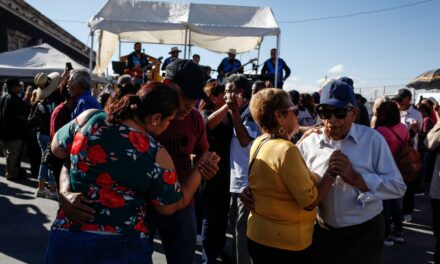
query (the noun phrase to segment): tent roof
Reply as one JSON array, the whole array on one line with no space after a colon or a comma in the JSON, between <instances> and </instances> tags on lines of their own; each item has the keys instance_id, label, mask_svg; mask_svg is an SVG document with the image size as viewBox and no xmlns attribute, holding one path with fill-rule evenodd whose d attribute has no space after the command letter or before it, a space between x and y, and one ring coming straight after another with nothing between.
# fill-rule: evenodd
<instances>
[{"instance_id":1,"label":"tent roof","mask_svg":"<svg viewBox=\"0 0 440 264\"><path fill-rule=\"evenodd\" d=\"M66 62L71 62L74 69L75 68L85 68L85 67L77 63L68 56L54 48L48 44L44 43L44 44L33 46L6 52L0 53L0 76L33 77L39 72L50 73L56 71L61 72L64 70Z\"/></svg>"},{"instance_id":2,"label":"tent roof","mask_svg":"<svg viewBox=\"0 0 440 264\"><path fill-rule=\"evenodd\" d=\"M42 72L48 74L52 72L63 72L66 66L66 62L71 62L73 69L87 69L84 66L76 62L68 56L46 43L6 52L0 53L0 76L26 77L33 78L37 73ZM92 78L95 81L107 84L108 80L93 73Z\"/></svg>"},{"instance_id":3,"label":"tent roof","mask_svg":"<svg viewBox=\"0 0 440 264\"><path fill-rule=\"evenodd\" d=\"M90 19L89 26L92 31L97 31L99 44L95 72L99 73L104 72L115 50L117 41L125 41L177 45L191 44L214 52L225 53L231 48L235 48L238 53L249 51L256 48L262 41L264 36L274 36L279 34L280 30L270 7L258 7L223 5L185 3L179 2L168 2L137 0L110 0ZM187 43L185 36L188 29L190 33Z\"/></svg>"},{"instance_id":4,"label":"tent roof","mask_svg":"<svg viewBox=\"0 0 440 264\"><path fill-rule=\"evenodd\" d=\"M264 36L277 35L280 31L273 15L272 10L268 7L259 7L205 4L163 2L136 0L109 0L89 22L89 26L93 31L98 29L107 31L116 34L139 31L151 31L184 30L187 26L191 31L203 34L217 36L234 36L238 37L247 36L261 37Z\"/></svg>"}]
</instances>

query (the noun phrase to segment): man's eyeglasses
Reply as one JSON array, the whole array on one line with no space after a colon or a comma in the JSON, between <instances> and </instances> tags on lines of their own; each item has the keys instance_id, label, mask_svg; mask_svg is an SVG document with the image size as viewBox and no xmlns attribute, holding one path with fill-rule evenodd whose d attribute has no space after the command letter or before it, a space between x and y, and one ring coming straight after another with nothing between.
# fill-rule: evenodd
<instances>
[{"instance_id":1,"label":"man's eyeglasses","mask_svg":"<svg viewBox=\"0 0 440 264\"><path fill-rule=\"evenodd\" d=\"M298 116L299 110L297 106L292 106L288 108L287 107L286 111L291 111L297 116Z\"/></svg>"},{"instance_id":2,"label":"man's eyeglasses","mask_svg":"<svg viewBox=\"0 0 440 264\"><path fill-rule=\"evenodd\" d=\"M342 119L346 118L348 112L350 112L354 108L350 106L345 108L330 108L322 106L319 106L316 110L320 118L324 120L329 119L330 119L333 114L337 119Z\"/></svg>"}]
</instances>

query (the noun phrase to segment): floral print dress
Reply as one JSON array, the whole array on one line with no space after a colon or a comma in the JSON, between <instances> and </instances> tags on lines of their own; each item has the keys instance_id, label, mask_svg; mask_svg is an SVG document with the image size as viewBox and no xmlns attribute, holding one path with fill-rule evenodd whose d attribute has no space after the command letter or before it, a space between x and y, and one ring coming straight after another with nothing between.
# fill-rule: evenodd
<instances>
[{"instance_id":1,"label":"floral print dress","mask_svg":"<svg viewBox=\"0 0 440 264\"><path fill-rule=\"evenodd\" d=\"M70 220L65 216L62 208L58 211L57 216L52 226L51 230L104 232L116 233L144 238L149 234L148 226L145 220L147 203L156 204L171 204L182 198L180 187L175 170L162 169L155 161L156 154L159 146L157 141L147 134L120 124L110 124L106 122L106 113L99 111L94 113L82 127L74 120L64 126L58 131L56 139L60 147L70 153L71 166L70 171L70 181L73 192L81 192L95 202L90 206L96 211L94 221L83 225L78 224Z\"/></svg>"}]
</instances>

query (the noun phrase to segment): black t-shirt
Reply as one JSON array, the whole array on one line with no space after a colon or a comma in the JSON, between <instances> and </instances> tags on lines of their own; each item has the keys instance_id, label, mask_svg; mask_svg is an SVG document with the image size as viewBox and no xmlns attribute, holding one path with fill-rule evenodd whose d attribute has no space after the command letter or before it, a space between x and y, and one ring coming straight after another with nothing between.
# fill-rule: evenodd
<instances>
[{"instance_id":1,"label":"black t-shirt","mask_svg":"<svg viewBox=\"0 0 440 264\"><path fill-rule=\"evenodd\" d=\"M218 125L213 129L207 128L207 138L210 146L209 150L214 151L219 155L221 159L218 164L219 168L217 175L208 181L204 182L204 191L209 192L229 192L230 174L230 148L233 130L232 118L229 113L225 119ZM206 120L213 111L211 110L202 110L201 112L204 119Z\"/></svg>"}]
</instances>

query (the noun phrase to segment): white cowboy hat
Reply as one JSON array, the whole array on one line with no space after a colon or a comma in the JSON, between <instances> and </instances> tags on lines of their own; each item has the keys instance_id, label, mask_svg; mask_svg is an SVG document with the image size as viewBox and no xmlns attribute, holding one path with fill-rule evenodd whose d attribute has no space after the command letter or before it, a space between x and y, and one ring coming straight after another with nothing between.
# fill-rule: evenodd
<instances>
[{"instance_id":1,"label":"white cowboy hat","mask_svg":"<svg viewBox=\"0 0 440 264\"><path fill-rule=\"evenodd\" d=\"M167 54L170 54L174 52L180 52L182 51L177 48L179 47L172 47L170 52Z\"/></svg>"},{"instance_id":2,"label":"white cowboy hat","mask_svg":"<svg viewBox=\"0 0 440 264\"><path fill-rule=\"evenodd\" d=\"M43 99L51 95L57 88L60 82L60 75L58 72L54 72L47 75L44 73L39 73L35 76L34 81L35 85L38 86L37 92L37 96L39 99Z\"/></svg>"},{"instance_id":3,"label":"white cowboy hat","mask_svg":"<svg viewBox=\"0 0 440 264\"><path fill-rule=\"evenodd\" d=\"M236 53L236 49L229 49L228 54L231 54L236 55L237 51Z\"/></svg>"}]
</instances>

